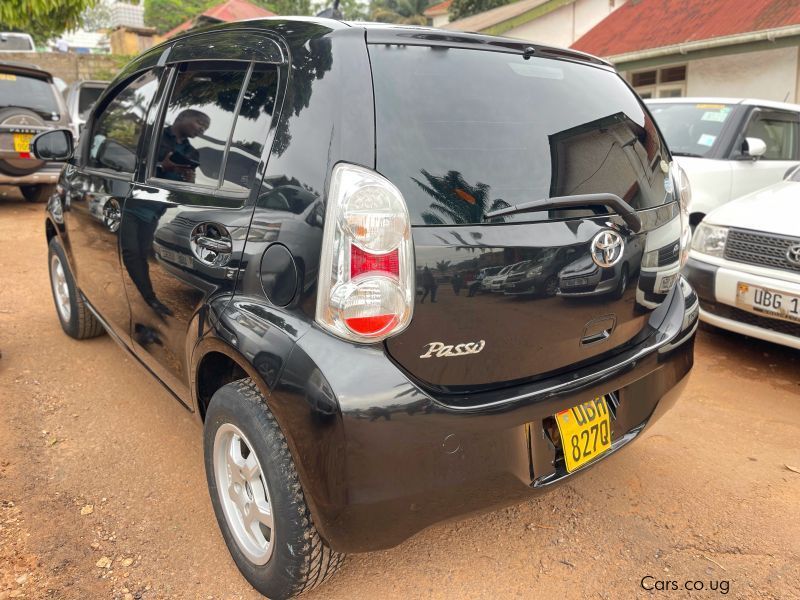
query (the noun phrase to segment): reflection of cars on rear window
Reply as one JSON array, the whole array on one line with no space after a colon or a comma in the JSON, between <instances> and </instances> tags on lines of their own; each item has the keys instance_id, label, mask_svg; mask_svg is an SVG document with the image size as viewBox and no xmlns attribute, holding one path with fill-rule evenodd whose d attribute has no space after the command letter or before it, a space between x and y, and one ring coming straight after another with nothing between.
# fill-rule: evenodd
<instances>
[{"instance_id":1,"label":"reflection of cars on rear window","mask_svg":"<svg viewBox=\"0 0 800 600\"><path fill-rule=\"evenodd\" d=\"M646 101L676 160L687 173L692 186L692 197L689 207L691 223L694 227L709 211L733 199L778 182L800 161L800 105L758 100L714 98L670 98Z\"/></svg>"}]
</instances>

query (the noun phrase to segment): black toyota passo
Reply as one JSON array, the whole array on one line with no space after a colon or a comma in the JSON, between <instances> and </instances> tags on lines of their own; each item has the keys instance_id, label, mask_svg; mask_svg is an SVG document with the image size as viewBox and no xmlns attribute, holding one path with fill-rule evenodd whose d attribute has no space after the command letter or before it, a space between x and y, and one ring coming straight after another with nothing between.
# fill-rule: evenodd
<instances>
[{"instance_id":1,"label":"black toyota passo","mask_svg":"<svg viewBox=\"0 0 800 600\"><path fill-rule=\"evenodd\" d=\"M67 162L45 220L56 312L67 335L84 339L107 331L203 423L208 489L223 537L238 567L252 585L272 598L287 598L326 580L347 553L387 549L435 522L530 498L623 448L675 402L692 367L697 308L694 292L677 274L686 250L688 188L646 107L609 64L588 55L489 36L313 19L278 19L237 23L188 33L149 50L129 64L100 98L75 149L68 131L42 133L33 144L39 158ZM532 284L516 295L467 293L479 274L513 265Z\"/></svg>"}]
</instances>

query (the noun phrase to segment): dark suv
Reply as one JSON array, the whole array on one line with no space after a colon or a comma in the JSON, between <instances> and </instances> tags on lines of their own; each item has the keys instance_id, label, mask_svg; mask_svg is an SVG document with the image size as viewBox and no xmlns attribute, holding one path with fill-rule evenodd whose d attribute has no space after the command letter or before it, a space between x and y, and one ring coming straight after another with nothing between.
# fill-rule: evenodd
<instances>
[{"instance_id":1,"label":"dark suv","mask_svg":"<svg viewBox=\"0 0 800 600\"><path fill-rule=\"evenodd\" d=\"M0 185L11 185L19 187L25 199L32 202L45 202L53 192L62 166L57 163L37 160L30 152L30 143L35 135L44 131L70 126L70 119L63 99L56 86L50 73L31 65L0 60Z\"/></svg>"},{"instance_id":2,"label":"dark suv","mask_svg":"<svg viewBox=\"0 0 800 600\"><path fill-rule=\"evenodd\" d=\"M385 549L438 521L531 498L628 444L675 402L692 366L697 297L680 278L650 303L639 302L640 251L649 236L679 241L688 224L681 213L689 192L645 106L608 64L587 55L499 38L410 27L351 24L329 19L276 19L224 25L174 38L133 60L101 96L74 151L69 131L39 135L33 144L39 156L68 162L48 210L46 227L53 294L63 329L77 339L109 332L203 422L208 488L225 542L247 581L272 598L286 598L324 581L346 553ZM625 255L630 279L621 294L569 298L541 292L522 296L459 293L474 272L524 261L556 275L582 254L610 274Z\"/></svg>"}]
</instances>

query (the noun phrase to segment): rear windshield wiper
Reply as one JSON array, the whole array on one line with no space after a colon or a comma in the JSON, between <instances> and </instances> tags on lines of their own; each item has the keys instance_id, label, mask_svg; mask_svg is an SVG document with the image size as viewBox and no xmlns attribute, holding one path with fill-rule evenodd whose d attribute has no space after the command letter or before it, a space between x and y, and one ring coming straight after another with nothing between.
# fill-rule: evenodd
<instances>
[{"instance_id":1,"label":"rear windshield wiper","mask_svg":"<svg viewBox=\"0 0 800 600\"><path fill-rule=\"evenodd\" d=\"M595 194L581 194L544 199L527 202L506 208L496 210L485 214L484 219L527 212L531 212L567 208L588 207L594 205L604 205L616 211L634 233L641 231L641 220L632 207L620 197L611 193L597 193Z\"/></svg>"}]
</instances>

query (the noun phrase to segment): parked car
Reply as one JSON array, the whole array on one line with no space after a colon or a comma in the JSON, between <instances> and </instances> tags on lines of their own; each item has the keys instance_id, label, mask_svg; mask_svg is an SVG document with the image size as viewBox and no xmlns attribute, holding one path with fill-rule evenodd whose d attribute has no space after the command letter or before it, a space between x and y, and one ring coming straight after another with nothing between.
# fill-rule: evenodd
<instances>
[{"instance_id":1,"label":"parked car","mask_svg":"<svg viewBox=\"0 0 800 600\"><path fill-rule=\"evenodd\" d=\"M25 33L11 32L0 32L0 52L36 52L35 45L31 35Z\"/></svg>"},{"instance_id":2,"label":"parked car","mask_svg":"<svg viewBox=\"0 0 800 600\"><path fill-rule=\"evenodd\" d=\"M750 99L700 98L667 98L646 101L676 160L688 175L692 188L692 198L689 205L690 218L693 228L708 213L733 199L781 181L800 161L800 105Z\"/></svg>"},{"instance_id":3,"label":"parked car","mask_svg":"<svg viewBox=\"0 0 800 600\"><path fill-rule=\"evenodd\" d=\"M38 160L30 154L30 142L36 134L56 128L69 127L70 123L63 99L57 90L49 73L31 65L0 61L0 185L18 186L26 200L33 202L45 202L54 190L62 164Z\"/></svg>"},{"instance_id":4,"label":"parked car","mask_svg":"<svg viewBox=\"0 0 800 600\"><path fill-rule=\"evenodd\" d=\"M700 319L710 325L772 342L800 349L800 168L793 171L784 181L736 200L710 213L696 230L685 272L700 298Z\"/></svg>"},{"instance_id":5,"label":"parked car","mask_svg":"<svg viewBox=\"0 0 800 600\"><path fill-rule=\"evenodd\" d=\"M70 84L63 93L67 107L73 126L76 137L79 136L85 124L88 115L91 109L109 83L108 81L90 80L84 80Z\"/></svg>"},{"instance_id":6,"label":"parked car","mask_svg":"<svg viewBox=\"0 0 800 600\"><path fill-rule=\"evenodd\" d=\"M482 291L492 291L492 285L495 280L499 277L503 277L506 275L513 265L507 265L509 266L500 267L495 273L486 275L481 282L481 287Z\"/></svg>"},{"instance_id":7,"label":"parked car","mask_svg":"<svg viewBox=\"0 0 800 600\"><path fill-rule=\"evenodd\" d=\"M468 280L466 286L468 290L468 294L470 297L475 295L478 291L483 291L483 282L486 278L498 273L502 267L486 267L479 270L474 279Z\"/></svg>"},{"instance_id":8,"label":"parked car","mask_svg":"<svg viewBox=\"0 0 800 600\"><path fill-rule=\"evenodd\" d=\"M559 287L558 269L569 259L578 254L585 256L594 264L590 257L577 248L568 247L560 248L546 248L535 252L535 258L522 262L510 271L503 284L503 292L507 295L519 295L542 294L546 296L554 296L558 293Z\"/></svg>"},{"instance_id":9,"label":"parked car","mask_svg":"<svg viewBox=\"0 0 800 600\"><path fill-rule=\"evenodd\" d=\"M68 162L47 212L48 261L56 313L66 334L81 340L108 331L202 421L207 486L224 541L243 576L272 599L289 597L320 584L340 566L342 554L391 548L432 523L534 497L606 458L636 438L675 402L692 367L695 323L685 309L690 287L675 284L655 311L640 308L629 289L624 298L559 303L546 298L501 302L496 297L443 295L435 302L415 302L415 274L431 266L482 256L515 257L540 249L572 248L612 270L628 244L644 243L654 228L673 222L678 242L688 190L646 108L609 64L581 53L514 40L420 28L285 17L227 24L173 38L135 58L106 89L92 111L76 148L69 129L40 134L33 142L38 157ZM319 256L319 270L302 278L297 256ZM250 156L230 174L227 166L234 151Z\"/></svg>"}]
</instances>

